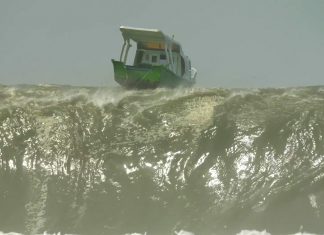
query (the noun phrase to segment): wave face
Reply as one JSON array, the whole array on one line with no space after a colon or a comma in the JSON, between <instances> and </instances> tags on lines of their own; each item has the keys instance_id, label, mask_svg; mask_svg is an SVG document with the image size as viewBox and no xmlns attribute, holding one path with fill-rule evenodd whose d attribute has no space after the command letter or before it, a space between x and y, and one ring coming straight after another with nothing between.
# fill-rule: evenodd
<instances>
[{"instance_id":1,"label":"wave face","mask_svg":"<svg viewBox=\"0 0 324 235\"><path fill-rule=\"evenodd\" d=\"M251 90L197 89L127 91L116 88L83 88L60 86L0 86L0 230L31 234L56 232L86 234L123 234L127 233L170 234L180 230L192 231L196 234L234 234L247 230L266 230L272 234L280 234L302 232L323 233L324 226L324 87L309 87L294 89L257 89Z\"/></svg>"}]
</instances>

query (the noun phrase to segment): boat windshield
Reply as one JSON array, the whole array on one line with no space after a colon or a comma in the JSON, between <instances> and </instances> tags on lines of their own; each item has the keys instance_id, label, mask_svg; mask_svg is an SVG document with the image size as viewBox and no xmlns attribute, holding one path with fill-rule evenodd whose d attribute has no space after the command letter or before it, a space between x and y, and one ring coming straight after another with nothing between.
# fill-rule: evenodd
<instances>
[{"instance_id":1,"label":"boat windshield","mask_svg":"<svg viewBox=\"0 0 324 235\"><path fill-rule=\"evenodd\" d=\"M152 50L165 50L165 45L164 43L154 42L141 42L137 43L137 49ZM180 52L180 47L178 45L174 44L172 46L172 51L176 52Z\"/></svg>"}]
</instances>

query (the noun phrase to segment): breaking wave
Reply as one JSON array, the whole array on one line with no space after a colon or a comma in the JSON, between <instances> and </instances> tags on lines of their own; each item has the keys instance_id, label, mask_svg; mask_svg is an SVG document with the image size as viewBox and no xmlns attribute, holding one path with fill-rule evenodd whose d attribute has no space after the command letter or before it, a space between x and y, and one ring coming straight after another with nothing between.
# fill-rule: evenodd
<instances>
[{"instance_id":1,"label":"breaking wave","mask_svg":"<svg viewBox=\"0 0 324 235\"><path fill-rule=\"evenodd\" d=\"M173 90L165 89L131 91L118 88L100 88L57 86L0 86L0 231L30 234L54 233L87 234L124 234L128 233L169 234L182 230L200 234L262 234L323 233L324 176L324 87L312 87L281 89L177 89Z\"/></svg>"}]
</instances>

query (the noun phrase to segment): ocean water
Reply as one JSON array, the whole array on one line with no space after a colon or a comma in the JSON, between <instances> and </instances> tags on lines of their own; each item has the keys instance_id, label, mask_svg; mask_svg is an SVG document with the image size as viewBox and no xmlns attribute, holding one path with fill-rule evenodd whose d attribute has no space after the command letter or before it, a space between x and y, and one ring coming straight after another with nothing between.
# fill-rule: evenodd
<instances>
[{"instance_id":1,"label":"ocean water","mask_svg":"<svg viewBox=\"0 0 324 235\"><path fill-rule=\"evenodd\" d=\"M0 230L0 234L136 234L159 235L178 234L182 235L245 234L257 235L280 234L324 234L324 87L308 87L280 89L164 89L133 91L116 88L97 88L43 85L39 86L0 86Z\"/></svg>"}]
</instances>

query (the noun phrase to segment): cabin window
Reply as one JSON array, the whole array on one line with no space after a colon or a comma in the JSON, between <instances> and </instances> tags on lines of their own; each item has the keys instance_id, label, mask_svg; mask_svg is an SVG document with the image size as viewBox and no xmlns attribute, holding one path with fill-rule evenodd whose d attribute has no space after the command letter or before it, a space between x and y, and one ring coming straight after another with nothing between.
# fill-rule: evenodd
<instances>
[{"instance_id":1,"label":"cabin window","mask_svg":"<svg viewBox=\"0 0 324 235\"><path fill-rule=\"evenodd\" d=\"M152 56L152 63L157 63L157 56Z\"/></svg>"},{"instance_id":2,"label":"cabin window","mask_svg":"<svg viewBox=\"0 0 324 235\"><path fill-rule=\"evenodd\" d=\"M160 60L166 60L167 59L165 54L160 54Z\"/></svg>"}]
</instances>

